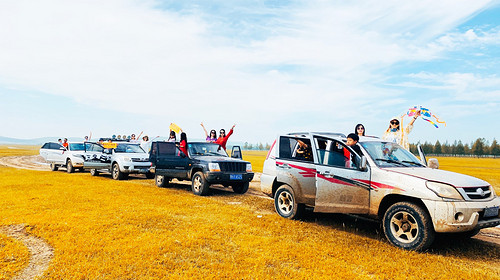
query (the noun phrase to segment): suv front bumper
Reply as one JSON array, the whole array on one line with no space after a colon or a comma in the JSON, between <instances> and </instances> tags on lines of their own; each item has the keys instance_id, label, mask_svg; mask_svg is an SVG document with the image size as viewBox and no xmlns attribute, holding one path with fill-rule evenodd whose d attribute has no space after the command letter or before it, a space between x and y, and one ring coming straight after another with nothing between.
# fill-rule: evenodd
<instances>
[{"instance_id":1,"label":"suv front bumper","mask_svg":"<svg viewBox=\"0 0 500 280\"><path fill-rule=\"evenodd\" d=\"M432 218L433 224L436 232L461 232L496 226L500 224L500 211L494 216L485 216L486 209L493 210L500 205L500 197L497 197L489 201L456 201L452 202L442 201L433 201L425 200L423 201L427 207Z\"/></svg>"},{"instance_id":2,"label":"suv front bumper","mask_svg":"<svg viewBox=\"0 0 500 280\"><path fill-rule=\"evenodd\" d=\"M254 177L254 173L233 173L213 172L207 172L204 174L207 181L211 184L223 184L225 183L230 185L232 183L243 183L252 181L253 177ZM231 175L241 175L241 179L233 179L232 180Z\"/></svg>"},{"instance_id":3,"label":"suv front bumper","mask_svg":"<svg viewBox=\"0 0 500 280\"><path fill-rule=\"evenodd\" d=\"M151 169L151 164L149 163L146 164L142 163L143 164L139 164L123 165L123 167L121 171L125 173L149 173Z\"/></svg>"}]
</instances>

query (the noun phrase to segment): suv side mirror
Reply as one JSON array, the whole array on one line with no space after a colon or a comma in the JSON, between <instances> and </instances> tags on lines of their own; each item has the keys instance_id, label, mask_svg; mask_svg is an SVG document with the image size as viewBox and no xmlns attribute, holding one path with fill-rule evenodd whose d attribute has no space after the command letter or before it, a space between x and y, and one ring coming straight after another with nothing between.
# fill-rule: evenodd
<instances>
[{"instance_id":1,"label":"suv side mirror","mask_svg":"<svg viewBox=\"0 0 500 280\"><path fill-rule=\"evenodd\" d=\"M420 160L423 165L427 166L427 161L425 156L425 152L424 154L423 149L421 145L419 144L418 143L417 147L419 154Z\"/></svg>"},{"instance_id":2,"label":"suv side mirror","mask_svg":"<svg viewBox=\"0 0 500 280\"><path fill-rule=\"evenodd\" d=\"M359 163L358 170L363 171L367 170L367 160L365 156L361 156Z\"/></svg>"},{"instance_id":3,"label":"suv side mirror","mask_svg":"<svg viewBox=\"0 0 500 280\"><path fill-rule=\"evenodd\" d=\"M238 146L233 146L231 154L231 158L243 159L242 158L241 148Z\"/></svg>"},{"instance_id":4,"label":"suv side mirror","mask_svg":"<svg viewBox=\"0 0 500 280\"><path fill-rule=\"evenodd\" d=\"M112 154L112 153L111 149L104 149L103 152L105 154Z\"/></svg>"},{"instance_id":5,"label":"suv side mirror","mask_svg":"<svg viewBox=\"0 0 500 280\"><path fill-rule=\"evenodd\" d=\"M437 159L435 158L430 158L428 161L428 167L434 169L439 169L439 163Z\"/></svg>"}]
</instances>

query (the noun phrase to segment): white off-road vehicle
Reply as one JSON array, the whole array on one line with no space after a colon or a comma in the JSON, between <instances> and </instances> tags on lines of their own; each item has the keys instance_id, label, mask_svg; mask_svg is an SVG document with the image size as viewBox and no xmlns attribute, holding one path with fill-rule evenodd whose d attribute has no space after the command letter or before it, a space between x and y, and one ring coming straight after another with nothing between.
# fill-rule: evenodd
<instances>
[{"instance_id":1,"label":"white off-road vehicle","mask_svg":"<svg viewBox=\"0 0 500 280\"><path fill-rule=\"evenodd\" d=\"M127 178L129 174L145 174L148 179L154 178L154 174L150 172L151 164L149 160L149 155L141 148L139 144L126 142L119 142L115 143L104 143L105 147L101 147L104 152L109 155L109 161L85 161L84 166L85 169L90 169L91 176L96 176L101 172L111 173L112 178L116 180L121 180ZM109 149L105 149L106 144L114 144Z\"/></svg>"},{"instance_id":2,"label":"white off-road vehicle","mask_svg":"<svg viewBox=\"0 0 500 280\"><path fill-rule=\"evenodd\" d=\"M298 218L305 206L312 207L315 212L344 213L363 215L380 220L386 237L392 245L411 250L423 250L429 247L433 241L436 233L456 233L461 236L474 236L482 228L500 225L499 207L500 201L491 185L486 181L462 174L437 169L429 168L422 152L420 161L414 155L397 144L376 138L362 137L358 144L362 154L356 154L353 149L345 144L345 138L342 134L326 133L291 133L279 136L273 144L264 163L261 185L262 192L274 198L275 209L280 216L287 218Z\"/></svg>"},{"instance_id":3,"label":"white off-road vehicle","mask_svg":"<svg viewBox=\"0 0 500 280\"><path fill-rule=\"evenodd\" d=\"M50 165L52 171L57 171L59 167L65 167L68 173L74 172L76 168L83 169L85 159L96 158L102 159L103 155L102 151L102 147L95 143L85 142L69 142L67 148L56 142L48 142L41 147L39 153Z\"/></svg>"}]
</instances>

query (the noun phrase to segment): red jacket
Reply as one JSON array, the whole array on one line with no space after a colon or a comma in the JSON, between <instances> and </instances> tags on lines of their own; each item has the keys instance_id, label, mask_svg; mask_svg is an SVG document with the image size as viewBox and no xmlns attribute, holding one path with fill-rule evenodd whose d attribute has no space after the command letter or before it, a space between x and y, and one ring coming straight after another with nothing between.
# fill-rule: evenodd
<instances>
[{"instance_id":1,"label":"red jacket","mask_svg":"<svg viewBox=\"0 0 500 280\"><path fill-rule=\"evenodd\" d=\"M228 134L224 137L219 137L215 142L215 143L220 145L225 151L226 148L226 144L228 140L228 138L232 135L233 131L233 129L231 129Z\"/></svg>"},{"instance_id":2,"label":"red jacket","mask_svg":"<svg viewBox=\"0 0 500 280\"><path fill-rule=\"evenodd\" d=\"M187 156L188 156L187 145L186 141L185 140L181 140L183 141L180 141L179 145L179 149Z\"/></svg>"}]
</instances>

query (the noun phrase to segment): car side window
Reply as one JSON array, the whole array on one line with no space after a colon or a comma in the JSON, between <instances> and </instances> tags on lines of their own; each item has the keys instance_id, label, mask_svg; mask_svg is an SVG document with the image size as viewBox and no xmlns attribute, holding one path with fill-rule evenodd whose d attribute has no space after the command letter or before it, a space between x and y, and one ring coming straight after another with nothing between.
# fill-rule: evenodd
<instances>
[{"instance_id":1,"label":"car side window","mask_svg":"<svg viewBox=\"0 0 500 280\"><path fill-rule=\"evenodd\" d=\"M59 150L62 146L60 144L56 143L50 143L48 146L49 149Z\"/></svg>"},{"instance_id":2,"label":"car side window","mask_svg":"<svg viewBox=\"0 0 500 280\"><path fill-rule=\"evenodd\" d=\"M315 137L315 141L318 148L316 151L320 164L344 168L350 168L355 169L356 167L353 159L356 155L349 150L344 144L338 141L330 139Z\"/></svg>"},{"instance_id":3,"label":"car side window","mask_svg":"<svg viewBox=\"0 0 500 280\"><path fill-rule=\"evenodd\" d=\"M176 147L175 143L171 142L159 142L158 145L158 149L156 152L156 148L153 152L154 153L158 152L157 153L157 155L161 156L176 157L180 157L180 150Z\"/></svg>"},{"instance_id":4,"label":"car side window","mask_svg":"<svg viewBox=\"0 0 500 280\"><path fill-rule=\"evenodd\" d=\"M279 157L284 159L288 159L304 161L312 162L314 161L312 151L311 143L309 139L303 138L280 137L280 142Z\"/></svg>"}]
</instances>

